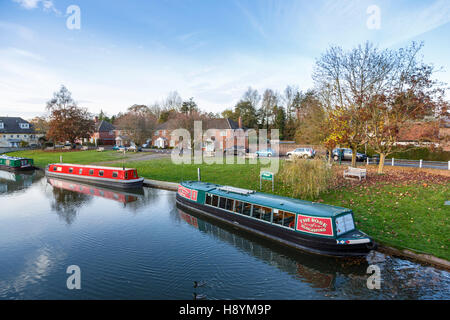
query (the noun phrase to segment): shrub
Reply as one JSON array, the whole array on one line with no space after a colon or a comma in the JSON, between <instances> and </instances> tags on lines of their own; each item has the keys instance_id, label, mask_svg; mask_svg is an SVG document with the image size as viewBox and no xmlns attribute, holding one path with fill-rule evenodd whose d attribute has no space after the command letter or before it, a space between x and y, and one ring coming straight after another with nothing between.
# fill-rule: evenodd
<instances>
[{"instance_id":1,"label":"shrub","mask_svg":"<svg viewBox=\"0 0 450 320\"><path fill-rule=\"evenodd\" d=\"M316 198L320 193L329 189L333 178L333 173L331 168L324 160L294 159L293 161L285 162L280 171L279 177L286 188L291 191L293 197L309 199Z\"/></svg>"}]
</instances>

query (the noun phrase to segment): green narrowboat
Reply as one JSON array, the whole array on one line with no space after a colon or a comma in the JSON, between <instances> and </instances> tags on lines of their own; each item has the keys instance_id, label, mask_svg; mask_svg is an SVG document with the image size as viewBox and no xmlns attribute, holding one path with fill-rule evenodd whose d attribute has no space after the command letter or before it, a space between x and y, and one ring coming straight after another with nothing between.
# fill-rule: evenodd
<instances>
[{"instance_id":1,"label":"green narrowboat","mask_svg":"<svg viewBox=\"0 0 450 320\"><path fill-rule=\"evenodd\" d=\"M178 206L208 216L213 217L236 227L291 247L312 253L335 257L364 256L376 248L376 244L369 236L355 228L353 213L350 209L318 203L263 193L250 190L196 181L187 181L179 184L176 199Z\"/></svg>"},{"instance_id":2,"label":"green narrowboat","mask_svg":"<svg viewBox=\"0 0 450 320\"><path fill-rule=\"evenodd\" d=\"M2 170L13 171L30 170L34 169L34 164L33 159L28 158L14 157L4 155L0 155L0 169Z\"/></svg>"}]
</instances>

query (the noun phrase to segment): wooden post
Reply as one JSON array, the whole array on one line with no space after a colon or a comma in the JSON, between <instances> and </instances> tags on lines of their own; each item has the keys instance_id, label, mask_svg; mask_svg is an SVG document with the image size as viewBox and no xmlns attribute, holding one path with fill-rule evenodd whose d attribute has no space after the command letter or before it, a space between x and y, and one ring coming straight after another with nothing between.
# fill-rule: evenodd
<instances>
[{"instance_id":1,"label":"wooden post","mask_svg":"<svg viewBox=\"0 0 450 320\"><path fill-rule=\"evenodd\" d=\"M198 181L201 181L201 171L199 167L198 169L198 173L197 171L198 175Z\"/></svg>"},{"instance_id":2,"label":"wooden post","mask_svg":"<svg viewBox=\"0 0 450 320\"><path fill-rule=\"evenodd\" d=\"M422 167L422 159L420 159L419 166L421 169Z\"/></svg>"},{"instance_id":3,"label":"wooden post","mask_svg":"<svg viewBox=\"0 0 450 320\"><path fill-rule=\"evenodd\" d=\"M394 166L394 161L395 161L393 157L392 160L392 164L390 165Z\"/></svg>"},{"instance_id":4,"label":"wooden post","mask_svg":"<svg viewBox=\"0 0 450 320\"><path fill-rule=\"evenodd\" d=\"M62 155L60 155L60 163L62 163Z\"/></svg>"}]
</instances>

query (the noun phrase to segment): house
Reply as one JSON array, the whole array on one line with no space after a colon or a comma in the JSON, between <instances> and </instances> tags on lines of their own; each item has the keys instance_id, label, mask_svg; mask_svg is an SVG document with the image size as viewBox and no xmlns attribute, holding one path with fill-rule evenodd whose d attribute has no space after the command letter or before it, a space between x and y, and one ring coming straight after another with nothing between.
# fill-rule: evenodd
<instances>
[{"instance_id":1,"label":"house","mask_svg":"<svg viewBox=\"0 0 450 320\"><path fill-rule=\"evenodd\" d=\"M93 134L91 135L90 142L95 144L96 145L114 145L116 142L116 136L115 132L116 128L110 123L104 120L99 121L98 117L95 117L95 130Z\"/></svg>"},{"instance_id":2,"label":"house","mask_svg":"<svg viewBox=\"0 0 450 320\"><path fill-rule=\"evenodd\" d=\"M0 147L20 147L22 143L30 145L38 145L39 139L42 135L36 135L35 131L32 125L27 121L19 117L0 117Z\"/></svg>"},{"instance_id":3,"label":"house","mask_svg":"<svg viewBox=\"0 0 450 320\"><path fill-rule=\"evenodd\" d=\"M237 122L228 118L220 118L216 119L210 119L202 121L202 128L204 135L203 144L202 148L206 151L211 152L217 151L216 149L222 150L226 148L242 144L246 147L248 147L248 132L247 128L243 127L241 119ZM152 139L152 144L154 147L161 148L176 147L179 137L174 136L174 130L179 129L178 122L174 119L170 119L156 127ZM205 136L206 131L208 132L208 136Z\"/></svg>"},{"instance_id":4,"label":"house","mask_svg":"<svg viewBox=\"0 0 450 320\"><path fill-rule=\"evenodd\" d=\"M408 123L401 127L398 134L398 140L397 145L433 145L437 147L440 146L439 129L439 121L423 121L421 122L414 122Z\"/></svg>"}]
</instances>

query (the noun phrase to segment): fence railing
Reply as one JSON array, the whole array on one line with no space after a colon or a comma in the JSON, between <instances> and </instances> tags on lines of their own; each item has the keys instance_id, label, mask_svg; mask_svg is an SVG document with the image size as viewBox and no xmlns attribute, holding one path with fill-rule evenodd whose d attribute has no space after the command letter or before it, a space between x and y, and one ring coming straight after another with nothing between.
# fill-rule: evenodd
<instances>
[{"instance_id":1,"label":"fence railing","mask_svg":"<svg viewBox=\"0 0 450 320\"><path fill-rule=\"evenodd\" d=\"M429 168L445 170L450 170L450 161L446 162L444 161L435 161L413 160L403 159L389 158L384 159L384 165L393 166L413 167L422 168ZM367 164L379 164L380 158L367 158Z\"/></svg>"}]
</instances>

